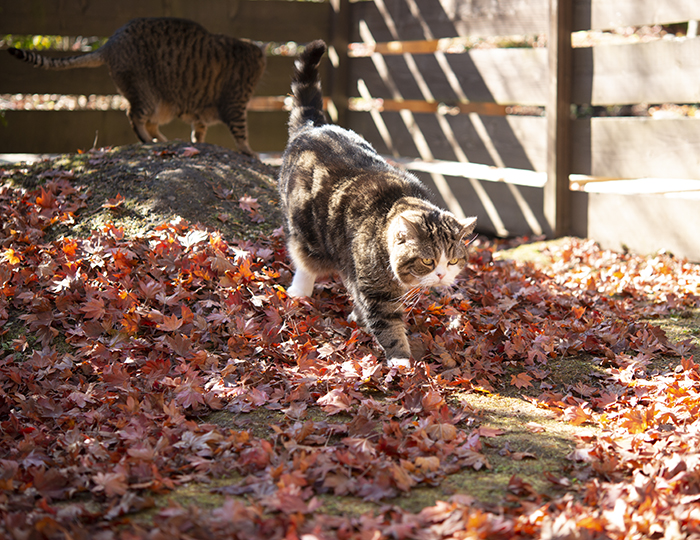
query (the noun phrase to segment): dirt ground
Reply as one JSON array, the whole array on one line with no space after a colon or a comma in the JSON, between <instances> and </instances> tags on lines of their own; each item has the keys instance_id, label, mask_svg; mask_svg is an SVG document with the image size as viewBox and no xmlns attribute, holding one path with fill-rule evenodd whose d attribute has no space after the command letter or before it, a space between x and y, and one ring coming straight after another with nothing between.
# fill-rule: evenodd
<instances>
[{"instance_id":1,"label":"dirt ground","mask_svg":"<svg viewBox=\"0 0 700 540\"><path fill-rule=\"evenodd\" d=\"M225 238L247 238L269 233L281 225L281 216L277 205L276 170L258 160L219 146L204 143L193 146L183 141L149 145L136 144L109 149L99 149L80 154L66 154L54 159L36 163L28 167L20 163L5 167L3 180L28 188L34 188L48 178L63 174L73 183L88 189L87 206L76 224L57 230L54 234L85 237L102 224L110 221L124 228L127 234L136 234L178 217L194 224L198 223L220 231ZM255 198L260 206L259 213L265 221L251 221L249 212L241 208L239 200L243 197Z\"/></svg>"}]
</instances>

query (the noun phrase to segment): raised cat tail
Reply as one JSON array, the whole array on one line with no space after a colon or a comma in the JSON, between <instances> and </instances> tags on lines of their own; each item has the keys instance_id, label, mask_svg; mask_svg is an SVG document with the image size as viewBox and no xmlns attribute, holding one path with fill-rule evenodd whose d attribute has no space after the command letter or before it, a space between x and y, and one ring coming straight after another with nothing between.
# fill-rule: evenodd
<instances>
[{"instance_id":1,"label":"raised cat tail","mask_svg":"<svg viewBox=\"0 0 700 540\"><path fill-rule=\"evenodd\" d=\"M323 111L323 100L319 70L319 65L322 57L326 50L326 43L322 40L317 40L308 44L303 52L296 61L293 79L291 86L293 97L293 105L289 120L289 132L290 136L310 120L315 125L322 125L326 123Z\"/></svg>"},{"instance_id":2,"label":"raised cat tail","mask_svg":"<svg viewBox=\"0 0 700 540\"><path fill-rule=\"evenodd\" d=\"M51 70L59 70L85 67L85 68L102 66L104 63L100 50L95 51L84 55L59 58L53 58L44 56L33 51L24 50L11 47L7 49L11 55L36 67Z\"/></svg>"}]
</instances>

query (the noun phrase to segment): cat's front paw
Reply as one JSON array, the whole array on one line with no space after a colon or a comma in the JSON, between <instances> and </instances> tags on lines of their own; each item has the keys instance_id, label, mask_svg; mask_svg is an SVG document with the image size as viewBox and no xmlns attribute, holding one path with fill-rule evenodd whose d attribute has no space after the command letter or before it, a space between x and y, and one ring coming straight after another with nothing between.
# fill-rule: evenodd
<instances>
[{"instance_id":1,"label":"cat's front paw","mask_svg":"<svg viewBox=\"0 0 700 540\"><path fill-rule=\"evenodd\" d=\"M301 287L297 287L293 285L291 285L287 290L287 295L291 297L298 298L309 296L310 295L304 293L306 292L302 290Z\"/></svg>"},{"instance_id":2,"label":"cat's front paw","mask_svg":"<svg viewBox=\"0 0 700 540\"><path fill-rule=\"evenodd\" d=\"M389 368L396 368L399 370L410 369L411 363L409 358L391 358L387 360L387 364Z\"/></svg>"}]
</instances>

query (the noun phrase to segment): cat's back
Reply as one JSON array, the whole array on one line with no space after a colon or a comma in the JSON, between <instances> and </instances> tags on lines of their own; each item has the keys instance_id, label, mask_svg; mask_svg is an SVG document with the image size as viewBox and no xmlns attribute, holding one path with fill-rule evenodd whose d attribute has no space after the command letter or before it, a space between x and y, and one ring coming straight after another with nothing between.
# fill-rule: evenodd
<instances>
[{"instance_id":1,"label":"cat's back","mask_svg":"<svg viewBox=\"0 0 700 540\"><path fill-rule=\"evenodd\" d=\"M284 163L287 167L316 170L312 176L315 185L307 185L307 189L317 194L322 187L331 192L340 188L358 197L350 197L348 201L358 205L367 204L367 198L378 197L391 199L410 196L428 199L432 198L423 185L413 175L390 164L376 152L370 143L354 132L331 124L326 124L320 127L310 126L300 129L286 147ZM291 178L300 173L308 178L302 171L283 171L280 179Z\"/></svg>"},{"instance_id":2,"label":"cat's back","mask_svg":"<svg viewBox=\"0 0 700 540\"><path fill-rule=\"evenodd\" d=\"M164 83L175 83L175 73L181 79L182 74L201 74L206 71L215 72L223 76L227 75L233 66L245 67L246 61L259 69L260 63L264 68L264 55L261 49L253 43L224 35L212 34L201 25L191 20L176 18L162 17L164 18L141 18L133 19L115 32L104 47L105 59L111 70L117 72L127 70L131 73L140 72L144 77L160 80Z\"/></svg>"},{"instance_id":3,"label":"cat's back","mask_svg":"<svg viewBox=\"0 0 700 540\"><path fill-rule=\"evenodd\" d=\"M368 173L380 173L387 170L390 166L375 150L367 141L352 131L332 124L325 124L321 126L314 126L310 124L296 132L289 141L285 151L284 164L288 166L297 164L302 165L312 160L318 165L331 172L333 177L340 179L351 174Z\"/></svg>"}]
</instances>

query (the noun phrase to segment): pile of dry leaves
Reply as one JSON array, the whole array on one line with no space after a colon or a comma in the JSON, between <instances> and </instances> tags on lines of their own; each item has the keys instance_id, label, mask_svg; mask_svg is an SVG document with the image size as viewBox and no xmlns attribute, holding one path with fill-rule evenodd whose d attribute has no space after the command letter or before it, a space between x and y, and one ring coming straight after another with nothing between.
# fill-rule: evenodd
<instances>
[{"instance_id":1,"label":"pile of dry leaves","mask_svg":"<svg viewBox=\"0 0 700 540\"><path fill-rule=\"evenodd\" d=\"M468 265L450 296L423 292L412 302L407 319L418 363L408 373L389 372L373 339L345 319L351 308L342 286L332 278L318 284L313 299L293 300L284 293L291 276L281 230L255 240L237 240L176 218L135 236L108 222L84 238L56 237L51 231L80 219L90 197L78 180L56 175L34 190L5 184L0 187L0 346L0 535L16 539L59 538L424 539L461 538L700 538L700 370L692 358L693 340L674 340L644 320L670 314L694 314L699 306L700 268L665 256L646 258L602 252L591 242L572 239L550 253L553 264L547 274L530 264L494 259L490 242L475 242ZM514 474L501 505L486 505L462 492L414 514L393 503L418 487L439 485L447 476L465 470L488 477L490 465L478 412L456 397L463 392L512 392L572 423L592 426L571 456L571 467L546 473L560 495L542 494ZM157 506L158 497L186 483L210 484L222 502L212 507ZM566 386L553 383L549 361L584 357L597 370L595 385L573 380ZM259 410L268 410L275 422L243 430L205 422L213 410L240 415ZM375 511L358 513L327 512L325 500L330 496L380 502ZM252 221L266 219L254 197L237 200Z\"/></svg>"}]
</instances>

